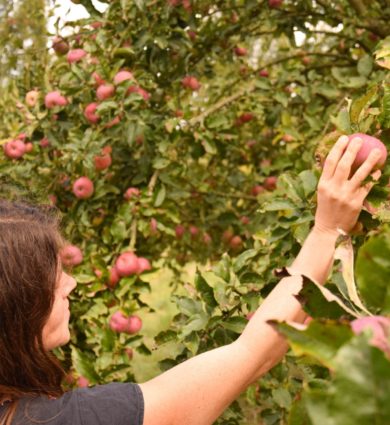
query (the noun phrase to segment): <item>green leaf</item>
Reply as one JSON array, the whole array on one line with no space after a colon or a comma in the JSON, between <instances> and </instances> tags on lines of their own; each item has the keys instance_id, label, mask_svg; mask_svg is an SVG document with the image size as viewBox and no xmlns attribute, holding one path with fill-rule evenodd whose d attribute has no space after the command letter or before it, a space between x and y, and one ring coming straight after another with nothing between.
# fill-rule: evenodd
<instances>
[{"instance_id":1,"label":"green leaf","mask_svg":"<svg viewBox=\"0 0 390 425\"><path fill-rule=\"evenodd\" d=\"M372 72L373 66L373 60L371 56L370 55L366 55L359 59L357 67L359 74L366 77Z\"/></svg>"},{"instance_id":2,"label":"green leaf","mask_svg":"<svg viewBox=\"0 0 390 425\"><path fill-rule=\"evenodd\" d=\"M366 243L361 246L356 259L356 275L357 285L361 295L366 304L373 309L379 310L383 313L390 313L390 288L389 284L390 280L390 229L386 227L381 234L373 236L366 241Z\"/></svg>"},{"instance_id":3,"label":"green leaf","mask_svg":"<svg viewBox=\"0 0 390 425\"><path fill-rule=\"evenodd\" d=\"M198 271L195 277L195 284L196 288L200 294L200 295L207 305L212 308L215 308L218 304L214 296L214 292L212 288L208 285L206 281Z\"/></svg>"},{"instance_id":4,"label":"green leaf","mask_svg":"<svg viewBox=\"0 0 390 425\"><path fill-rule=\"evenodd\" d=\"M155 207L160 207L163 203L165 199L166 195L166 189L165 185L162 184L159 189L156 196L154 204Z\"/></svg>"},{"instance_id":5,"label":"green leaf","mask_svg":"<svg viewBox=\"0 0 390 425\"><path fill-rule=\"evenodd\" d=\"M99 377L97 373L94 368L94 362L92 357L82 352L74 346L72 344L71 348L71 352L72 362L73 366L77 372L81 375L85 377L92 383L96 383L99 381Z\"/></svg>"},{"instance_id":6,"label":"green leaf","mask_svg":"<svg viewBox=\"0 0 390 425\"><path fill-rule=\"evenodd\" d=\"M234 260L233 265L233 269L235 273L239 272L242 268L246 266L258 253L258 251L254 249L250 249L250 250L245 251L242 253Z\"/></svg>"},{"instance_id":7,"label":"green leaf","mask_svg":"<svg viewBox=\"0 0 390 425\"><path fill-rule=\"evenodd\" d=\"M245 328L248 323L247 319L243 317L234 316L224 320L221 323L224 328L238 334L241 334Z\"/></svg>"}]
</instances>

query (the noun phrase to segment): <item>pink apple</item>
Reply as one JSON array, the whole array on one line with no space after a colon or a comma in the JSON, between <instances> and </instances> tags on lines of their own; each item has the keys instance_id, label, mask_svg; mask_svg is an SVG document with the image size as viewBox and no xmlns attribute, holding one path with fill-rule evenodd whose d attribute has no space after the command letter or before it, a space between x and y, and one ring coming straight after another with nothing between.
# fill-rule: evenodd
<instances>
[{"instance_id":1,"label":"pink apple","mask_svg":"<svg viewBox=\"0 0 390 425\"><path fill-rule=\"evenodd\" d=\"M251 222L250 221L249 217L245 216L242 216L240 219L240 220L243 225L247 225Z\"/></svg>"},{"instance_id":2,"label":"pink apple","mask_svg":"<svg viewBox=\"0 0 390 425\"><path fill-rule=\"evenodd\" d=\"M121 119L121 117L119 116L117 116L110 121L103 126L106 128L110 128L120 123Z\"/></svg>"},{"instance_id":3,"label":"pink apple","mask_svg":"<svg viewBox=\"0 0 390 425\"><path fill-rule=\"evenodd\" d=\"M45 97L45 104L46 108L50 109L56 106L66 106L68 102L66 98L64 96L63 97L59 91L53 91L48 93L47 93Z\"/></svg>"},{"instance_id":4,"label":"pink apple","mask_svg":"<svg viewBox=\"0 0 390 425\"><path fill-rule=\"evenodd\" d=\"M99 74L96 71L92 73L92 77L95 81L96 85L99 86L105 84L105 82Z\"/></svg>"},{"instance_id":5,"label":"pink apple","mask_svg":"<svg viewBox=\"0 0 390 425\"><path fill-rule=\"evenodd\" d=\"M85 377L84 376L80 376L77 381L77 384L79 388L87 388L90 384L89 380Z\"/></svg>"},{"instance_id":6,"label":"pink apple","mask_svg":"<svg viewBox=\"0 0 390 425\"><path fill-rule=\"evenodd\" d=\"M372 150L376 148L381 151L381 155L375 167L377 169L382 168L386 162L387 156L387 150L385 145L378 139L374 137L361 133L356 133L349 136L349 141L352 142L354 138L360 138L363 140L363 144L360 149L358 153L352 166L352 170L354 171L359 168L369 155Z\"/></svg>"},{"instance_id":7,"label":"pink apple","mask_svg":"<svg viewBox=\"0 0 390 425\"><path fill-rule=\"evenodd\" d=\"M196 237L199 233L199 229L198 227L194 225L190 225L189 227L189 231L192 237Z\"/></svg>"},{"instance_id":8,"label":"pink apple","mask_svg":"<svg viewBox=\"0 0 390 425\"><path fill-rule=\"evenodd\" d=\"M83 262L83 255L81 249L74 245L67 245L61 249L60 254L61 261L64 266L76 266Z\"/></svg>"},{"instance_id":9,"label":"pink apple","mask_svg":"<svg viewBox=\"0 0 390 425\"><path fill-rule=\"evenodd\" d=\"M137 274L139 270L139 265L137 256L132 252L128 251L121 254L117 259L115 265L115 267L120 277L134 275L132 274Z\"/></svg>"},{"instance_id":10,"label":"pink apple","mask_svg":"<svg viewBox=\"0 0 390 425\"><path fill-rule=\"evenodd\" d=\"M45 148L50 146L50 143L47 137L45 137L41 139L39 143L42 148Z\"/></svg>"},{"instance_id":11,"label":"pink apple","mask_svg":"<svg viewBox=\"0 0 390 425\"><path fill-rule=\"evenodd\" d=\"M231 240L229 242L229 246L233 249L239 249L242 245L243 242L240 236L236 235L237 236L233 236Z\"/></svg>"},{"instance_id":12,"label":"pink apple","mask_svg":"<svg viewBox=\"0 0 390 425\"><path fill-rule=\"evenodd\" d=\"M89 198L93 195L94 191L94 184L88 177L84 176L76 180L73 185L73 192L77 198L81 199L85 199Z\"/></svg>"},{"instance_id":13,"label":"pink apple","mask_svg":"<svg viewBox=\"0 0 390 425\"><path fill-rule=\"evenodd\" d=\"M141 330L142 326L142 321L140 317L136 315L130 315L128 319L129 323L128 324L128 331L126 331L130 334L135 334L137 333Z\"/></svg>"},{"instance_id":14,"label":"pink apple","mask_svg":"<svg viewBox=\"0 0 390 425\"><path fill-rule=\"evenodd\" d=\"M98 104L94 102L87 105L84 111L84 115L85 117L90 123L95 124L100 120L100 116L96 114L96 112L98 105Z\"/></svg>"},{"instance_id":15,"label":"pink apple","mask_svg":"<svg viewBox=\"0 0 390 425\"><path fill-rule=\"evenodd\" d=\"M251 194L254 196L257 196L265 191L265 190L264 186L260 185L257 185L253 186L251 190Z\"/></svg>"},{"instance_id":16,"label":"pink apple","mask_svg":"<svg viewBox=\"0 0 390 425\"><path fill-rule=\"evenodd\" d=\"M37 90L32 90L26 93L25 100L26 104L30 107L34 107L38 101L39 93Z\"/></svg>"},{"instance_id":17,"label":"pink apple","mask_svg":"<svg viewBox=\"0 0 390 425\"><path fill-rule=\"evenodd\" d=\"M101 101L105 100L113 96L115 92L115 88L113 85L107 84L103 84L98 87L96 92L97 98Z\"/></svg>"},{"instance_id":18,"label":"pink apple","mask_svg":"<svg viewBox=\"0 0 390 425\"><path fill-rule=\"evenodd\" d=\"M152 234L156 233L158 229L158 224L156 219L155 218L151 218L150 223L150 229Z\"/></svg>"},{"instance_id":19,"label":"pink apple","mask_svg":"<svg viewBox=\"0 0 390 425\"><path fill-rule=\"evenodd\" d=\"M351 326L354 333L358 335L368 328L373 334L372 338L370 341L371 344L376 347L390 355L390 345L389 341L390 331L390 318L382 316L369 316L359 318L351 322Z\"/></svg>"},{"instance_id":20,"label":"pink apple","mask_svg":"<svg viewBox=\"0 0 390 425\"><path fill-rule=\"evenodd\" d=\"M17 159L22 158L26 151L26 147L23 141L19 140L20 139L16 139L14 140L10 140L12 141L6 143L3 147L4 152L7 157L13 159Z\"/></svg>"},{"instance_id":21,"label":"pink apple","mask_svg":"<svg viewBox=\"0 0 390 425\"><path fill-rule=\"evenodd\" d=\"M96 156L94 157L95 169L99 171L104 170L110 167L111 163L112 163L112 159L110 154L104 154L102 155Z\"/></svg>"},{"instance_id":22,"label":"pink apple","mask_svg":"<svg viewBox=\"0 0 390 425\"><path fill-rule=\"evenodd\" d=\"M119 333L123 332L128 333L129 327L129 318L122 313L121 311L116 311L111 317L109 321L109 325L111 329L115 332Z\"/></svg>"},{"instance_id":23,"label":"pink apple","mask_svg":"<svg viewBox=\"0 0 390 425\"><path fill-rule=\"evenodd\" d=\"M147 91L142 88L138 86L133 86L133 85L129 87L127 91L127 94L136 93L143 97L144 100L147 101L149 100L151 96Z\"/></svg>"},{"instance_id":24,"label":"pink apple","mask_svg":"<svg viewBox=\"0 0 390 425\"><path fill-rule=\"evenodd\" d=\"M128 71L124 70L120 70L114 77L114 83L117 85L123 82L124 81L130 80L134 80L134 77L132 73Z\"/></svg>"},{"instance_id":25,"label":"pink apple","mask_svg":"<svg viewBox=\"0 0 390 425\"><path fill-rule=\"evenodd\" d=\"M143 271L147 271L151 270L151 265L148 259L147 259L143 257L138 257L138 272L139 274L145 272Z\"/></svg>"},{"instance_id":26,"label":"pink apple","mask_svg":"<svg viewBox=\"0 0 390 425\"><path fill-rule=\"evenodd\" d=\"M139 197L140 193L140 191L138 188L134 187L129 187L126 191L124 195L124 197L127 201L128 200L132 199L136 197Z\"/></svg>"},{"instance_id":27,"label":"pink apple","mask_svg":"<svg viewBox=\"0 0 390 425\"><path fill-rule=\"evenodd\" d=\"M70 50L67 55L67 59L69 64L74 63L79 61L87 55L87 53L85 50L81 49L73 49L75 50Z\"/></svg>"}]
</instances>

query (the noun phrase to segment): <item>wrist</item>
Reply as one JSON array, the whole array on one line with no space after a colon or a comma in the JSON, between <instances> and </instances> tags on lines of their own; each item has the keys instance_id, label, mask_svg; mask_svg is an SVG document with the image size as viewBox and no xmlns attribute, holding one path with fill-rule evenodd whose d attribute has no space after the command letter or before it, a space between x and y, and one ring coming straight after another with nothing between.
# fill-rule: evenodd
<instances>
[{"instance_id":1,"label":"wrist","mask_svg":"<svg viewBox=\"0 0 390 425\"><path fill-rule=\"evenodd\" d=\"M337 229L327 228L318 224L316 222L311 230L311 232L315 235L323 238L327 238L329 240L334 240L334 244L338 238L339 237L344 235L345 236L348 234L341 229Z\"/></svg>"}]
</instances>

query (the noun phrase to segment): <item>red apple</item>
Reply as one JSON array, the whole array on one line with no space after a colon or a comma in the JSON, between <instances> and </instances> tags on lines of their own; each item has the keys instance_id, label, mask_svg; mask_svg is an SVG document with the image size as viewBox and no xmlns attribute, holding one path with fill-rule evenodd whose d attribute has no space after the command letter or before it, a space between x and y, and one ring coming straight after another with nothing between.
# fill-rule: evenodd
<instances>
[{"instance_id":1,"label":"red apple","mask_svg":"<svg viewBox=\"0 0 390 425\"><path fill-rule=\"evenodd\" d=\"M100 269L96 268L94 270L95 275L100 279L102 277L103 273Z\"/></svg>"},{"instance_id":2,"label":"red apple","mask_svg":"<svg viewBox=\"0 0 390 425\"><path fill-rule=\"evenodd\" d=\"M105 84L105 82L99 74L96 71L92 73L92 77L95 81L95 84L98 86Z\"/></svg>"},{"instance_id":3,"label":"red apple","mask_svg":"<svg viewBox=\"0 0 390 425\"><path fill-rule=\"evenodd\" d=\"M110 167L111 163L112 163L112 159L110 154L104 154L102 155L96 156L94 157L95 169L99 171L104 170Z\"/></svg>"},{"instance_id":4,"label":"red apple","mask_svg":"<svg viewBox=\"0 0 390 425\"><path fill-rule=\"evenodd\" d=\"M132 360L134 353L133 354L133 349L131 348L125 348L125 352L129 360Z\"/></svg>"},{"instance_id":5,"label":"red apple","mask_svg":"<svg viewBox=\"0 0 390 425\"><path fill-rule=\"evenodd\" d=\"M37 90L32 90L26 93L25 100L26 104L30 107L34 107L38 101L39 93Z\"/></svg>"},{"instance_id":6,"label":"red apple","mask_svg":"<svg viewBox=\"0 0 390 425\"><path fill-rule=\"evenodd\" d=\"M120 280L120 277L118 272L115 266L109 270L109 280L108 285L112 288L114 288Z\"/></svg>"},{"instance_id":7,"label":"red apple","mask_svg":"<svg viewBox=\"0 0 390 425\"><path fill-rule=\"evenodd\" d=\"M140 195L140 191L138 188L134 187L129 187L126 191L124 195L124 198L127 200L129 200Z\"/></svg>"},{"instance_id":8,"label":"red apple","mask_svg":"<svg viewBox=\"0 0 390 425\"><path fill-rule=\"evenodd\" d=\"M116 311L118 312L113 313L111 317L110 316L109 325L110 327L114 332L121 333L121 332L128 333L129 329L129 318L122 313L121 311Z\"/></svg>"},{"instance_id":9,"label":"red apple","mask_svg":"<svg viewBox=\"0 0 390 425\"><path fill-rule=\"evenodd\" d=\"M247 49L243 47L235 47L234 52L236 55L241 57L242 56L246 56L247 54Z\"/></svg>"},{"instance_id":10,"label":"red apple","mask_svg":"<svg viewBox=\"0 0 390 425\"><path fill-rule=\"evenodd\" d=\"M74 63L79 61L84 58L87 54L87 53L85 50L81 49L73 49L75 50L70 50L67 55L67 59L69 64Z\"/></svg>"},{"instance_id":11,"label":"red apple","mask_svg":"<svg viewBox=\"0 0 390 425\"><path fill-rule=\"evenodd\" d=\"M128 319L128 327L127 332L130 334L135 334L139 332L141 330L142 326L142 321L140 317L136 315L130 315Z\"/></svg>"},{"instance_id":12,"label":"red apple","mask_svg":"<svg viewBox=\"0 0 390 425\"><path fill-rule=\"evenodd\" d=\"M254 119L254 115L253 114L249 112L244 112L246 113L241 114L238 119L239 119L241 123L246 123L252 121Z\"/></svg>"},{"instance_id":13,"label":"red apple","mask_svg":"<svg viewBox=\"0 0 390 425\"><path fill-rule=\"evenodd\" d=\"M121 254L116 261L115 266L116 269L120 277L127 276L129 276L133 274L137 274L139 270L139 265L137 256L132 252L128 251Z\"/></svg>"},{"instance_id":14,"label":"red apple","mask_svg":"<svg viewBox=\"0 0 390 425\"><path fill-rule=\"evenodd\" d=\"M87 177L83 176L76 180L73 185L73 192L76 197L80 199L85 199L89 198L93 195L94 191L94 185L92 181Z\"/></svg>"},{"instance_id":15,"label":"red apple","mask_svg":"<svg viewBox=\"0 0 390 425\"><path fill-rule=\"evenodd\" d=\"M156 233L158 229L158 223L156 219L155 218L151 218L150 223L150 229L152 234Z\"/></svg>"},{"instance_id":16,"label":"red apple","mask_svg":"<svg viewBox=\"0 0 390 425\"><path fill-rule=\"evenodd\" d=\"M251 222L250 221L249 217L245 216L242 216L240 219L240 220L243 225L247 225Z\"/></svg>"},{"instance_id":17,"label":"red apple","mask_svg":"<svg viewBox=\"0 0 390 425\"><path fill-rule=\"evenodd\" d=\"M272 191L272 190L276 189L277 181L277 177L275 176L270 176L266 178L265 178L264 182L264 186L266 190Z\"/></svg>"},{"instance_id":18,"label":"red apple","mask_svg":"<svg viewBox=\"0 0 390 425\"><path fill-rule=\"evenodd\" d=\"M92 28L97 29L103 26L103 22L95 21L90 24Z\"/></svg>"},{"instance_id":19,"label":"red apple","mask_svg":"<svg viewBox=\"0 0 390 425\"><path fill-rule=\"evenodd\" d=\"M74 245L67 245L60 250L60 255L61 261L64 266L76 266L82 263L83 259L83 255L81 249Z\"/></svg>"},{"instance_id":20,"label":"red apple","mask_svg":"<svg viewBox=\"0 0 390 425\"><path fill-rule=\"evenodd\" d=\"M90 384L89 380L85 377L84 376L80 376L77 381L77 384L79 388L87 388Z\"/></svg>"},{"instance_id":21,"label":"red apple","mask_svg":"<svg viewBox=\"0 0 390 425\"><path fill-rule=\"evenodd\" d=\"M268 0L269 7L272 8L281 8L279 7L283 4L283 0Z\"/></svg>"},{"instance_id":22,"label":"red apple","mask_svg":"<svg viewBox=\"0 0 390 425\"><path fill-rule=\"evenodd\" d=\"M191 89L192 91L196 91L200 89L201 85L197 79L193 76L189 76L189 75L182 79L182 83L183 87Z\"/></svg>"},{"instance_id":23,"label":"red apple","mask_svg":"<svg viewBox=\"0 0 390 425\"><path fill-rule=\"evenodd\" d=\"M181 239L183 236L185 232L185 227L182 225L178 225L177 227L176 225L175 231L176 237L177 239Z\"/></svg>"},{"instance_id":24,"label":"red apple","mask_svg":"<svg viewBox=\"0 0 390 425\"><path fill-rule=\"evenodd\" d=\"M106 128L110 128L120 123L121 119L121 116L117 115L119 116L117 116L103 126Z\"/></svg>"},{"instance_id":25,"label":"red apple","mask_svg":"<svg viewBox=\"0 0 390 425\"><path fill-rule=\"evenodd\" d=\"M269 72L265 69L262 69L259 73L259 76L266 78L270 77L269 76Z\"/></svg>"},{"instance_id":26,"label":"red apple","mask_svg":"<svg viewBox=\"0 0 390 425\"><path fill-rule=\"evenodd\" d=\"M242 246L243 242L240 236L236 235L237 236L233 236L231 240L229 241L229 245L233 250L238 249Z\"/></svg>"},{"instance_id":27,"label":"red apple","mask_svg":"<svg viewBox=\"0 0 390 425\"><path fill-rule=\"evenodd\" d=\"M355 171L359 168L369 155L372 150L376 148L381 151L381 155L375 167L377 169L382 168L386 162L387 156L387 150L385 145L378 139L374 137L361 133L356 133L349 136L349 141L353 142L354 138L358 137L363 140L363 144L360 149L358 153L352 166L352 170Z\"/></svg>"},{"instance_id":28,"label":"red apple","mask_svg":"<svg viewBox=\"0 0 390 425\"><path fill-rule=\"evenodd\" d=\"M98 105L96 102L94 102L87 105L84 111L84 115L85 117L90 123L95 124L100 120L100 116L96 114L96 112Z\"/></svg>"},{"instance_id":29,"label":"red apple","mask_svg":"<svg viewBox=\"0 0 390 425\"><path fill-rule=\"evenodd\" d=\"M33 151L33 144L31 142L27 142L25 145L25 152L28 153Z\"/></svg>"},{"instance_id":30,"label":"red apple","mask_svg":"<svg viewBox=\"0 0 390 425\"><path fill-rule=\"evenodd\" d=\"M99 85L96 92L97 98L101 101L105 100L113 96L115 92L115 88L113 85L107 84L101 84L103 85Z\"/></svg>"},{"instance_id":31,"label":"red apple","mask_svg":"<svg viewBox=\"0 0 390 425\"><path fill-rule=\"evenodd\" d=\"M257 185L253 186L251 190L251 194L254 196L257 196L265 191L265 190L264 186L260 185Z\"/></svg>"},{"instance_id":32,"label":"red apple","mask_svg":"<svg viewBox=\"0 0 390 425\"><path fill-rule=\"evenodd\" d=\"M151 270L151 265L148 259L147 259L143 257L138 257L138 268L139 266L138 272L139 274L145 272L143 271L147 271Z\"/></svg>"},{"instance_id":33,"label":"red apple","mask_svg":"<svg viewBox=\"0 0 390 425\"><path fill-rule=\"evenodd\" d=\"M59 91L54 91L47 93L45 97L45 104L46 108L50 109L56 106L66 106L68 102L67 103L67 99L63 96L61 94Z\"/></svg>"},{"instance_id":34,"label":"red apple","mask_svg":"<svg viewBox=\"0 0 390 425\"><path fill-rule=\"evenodd\" d=\"M16 139L14 140L10 140L12 141L6 143L3 147L4 152L7 157L13 159L17 159L22 158L26 151L26 146L23 141L19 140L20 139Z\"/></svg>"},{"instance_id":35,"label":"red apple","mask_svg":"<svg viewBox=\"0 0 390 425\"><path fill-rule=\"evenodd\" d=\"M226 244L228 244L234 235L233 231L230 229L228 229L224 231L222 235L222 241Z\"/></svg>"},{"instance_id":36,"label":"red apple","mask_svg":"<svg viewBox=\"0 0 390 425\"><path fill-rule=\"evenodd\" d=\"M45 148L50 146L50 143L47 137L45 137L41 139L39 143L42 148Z\"/></svg>"},{"instance_id":37,"label":"red apple","mask_svg":"<svg viewBox=\"0 0 390 425\"><path fill-rule=\"evenodd\" d=\"M134 77L132 73L128 71L124 70L120 70L114 77L114 83L117 85L127 80L134 80Z\"/></svg>"},{"instance_id":38,"label":"red apple","mask_svg":"<svg viewBox=\"0 0 390 425\"><path fill-rule=\"evenodd\" d=\"M197 226L191 225L189 227L189 231L191 235L191 237L195 237L199 234L199 230Z\"/></svg>"}]
</instances>

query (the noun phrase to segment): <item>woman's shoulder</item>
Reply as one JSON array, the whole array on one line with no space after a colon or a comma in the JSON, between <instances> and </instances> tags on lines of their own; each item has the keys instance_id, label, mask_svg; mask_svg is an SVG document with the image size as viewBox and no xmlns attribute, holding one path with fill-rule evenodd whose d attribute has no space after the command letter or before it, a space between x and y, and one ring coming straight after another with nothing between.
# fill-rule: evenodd
<instances>
[{"instance_id":1,"label":"woman's shoulder","mask_svg":"<svg viewBox=\"0 0 390 425\"><path fill-rule=\"evenodd\" d=\"M80 388L66 392L60 397L55 399L44 396L27 397L21 400L14 423L26 425L41 423L56 425L72 423L74 425L119 425L123 424L132 425L143 425L144 405L141 389L137 384L129 383L111 383L88 388Z\"/></svg>"}]
</instances>

